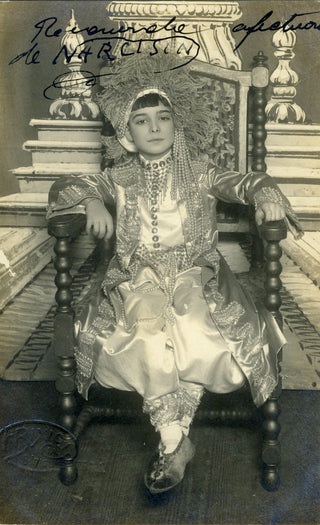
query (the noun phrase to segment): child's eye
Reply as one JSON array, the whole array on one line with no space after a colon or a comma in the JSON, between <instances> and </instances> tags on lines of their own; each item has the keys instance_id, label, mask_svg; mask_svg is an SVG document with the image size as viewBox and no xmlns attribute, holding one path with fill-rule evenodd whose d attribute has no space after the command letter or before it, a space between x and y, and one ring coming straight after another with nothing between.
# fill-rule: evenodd
<instances>
[{"instance_id":1,"label":"child's eye","mask_svg":"<svg viewBox=\"0 0 320 525\"><path fill-rule=\"evenodd\" d=\"M160 116L160 120L166 121L170 121L171 120L171 116L163 115L164 116Z\"/></svg>"},{"instance_id":2,"label":"child's eye","mask_svg":"<svg viewBox=\"0 0 320 525\"><path fill-rule=\"evenodd\" d=\"M145 119L139 119L135 121L136 124L141 125L147 122L147 120Z\"/></svg>"}]
</instances>

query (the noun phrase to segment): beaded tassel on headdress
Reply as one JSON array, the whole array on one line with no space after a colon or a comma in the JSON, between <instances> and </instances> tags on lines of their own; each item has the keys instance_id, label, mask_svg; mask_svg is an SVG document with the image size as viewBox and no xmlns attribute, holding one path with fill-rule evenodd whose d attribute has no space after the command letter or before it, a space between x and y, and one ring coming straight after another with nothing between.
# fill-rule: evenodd
<instances>
[{"instance_id":1,"label":"beaded tassel on headdress","mask_svg":"<svg viewBox=\"0 0 320 525\"><path fill-rule=\"evenodd\" d=\"M192 185L197 186L197 182L190 158L184 135L183 130L176 129L173 146L174 173L171 190L171 199L177 199L177 193L179 192L180 197L185 199L188 213L190 220L191 238L194 239L196 234L196 228L195 205L193 198Z\"/></svg>"}]
</instances>

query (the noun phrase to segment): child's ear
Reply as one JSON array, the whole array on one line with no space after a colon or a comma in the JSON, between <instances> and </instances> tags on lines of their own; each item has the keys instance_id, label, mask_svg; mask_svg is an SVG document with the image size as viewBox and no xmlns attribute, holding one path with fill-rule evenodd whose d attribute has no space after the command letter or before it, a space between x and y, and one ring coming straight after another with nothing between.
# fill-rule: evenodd
<instances>
[{"instance_id":1,"label":"child's ear","mask_svg":"<svg viewBox=\"0 0 320 525\"><path fill-rule=\"evenodd\" d=\"M132 143L134 142L133 138L130 131L129 126L127 126L125 132L125 136L128 141Z\"/></svg>"}]
</instances>

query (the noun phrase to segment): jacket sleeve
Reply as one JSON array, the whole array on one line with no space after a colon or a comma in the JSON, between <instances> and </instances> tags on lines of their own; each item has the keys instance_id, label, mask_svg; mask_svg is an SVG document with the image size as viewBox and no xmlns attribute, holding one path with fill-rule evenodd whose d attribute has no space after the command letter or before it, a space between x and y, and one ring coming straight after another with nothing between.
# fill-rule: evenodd
<instances>
[{"instance_id":1,"label":"jacket sleeve","mask_svg":"<svg viewBox=\"0 0 320 525\"><path fill-rule=\"evenodd\" d=\"M85 213L85 208L82 201L89 198L97 199L104 203L107 207L113 205L115 196L114 187L109 174L110 170L106 169L105 171L99 174L72 176L61 179L55 182L49 191L48 200L47 219L55 215L59 215L63 213Z\"/></svg>"},{"instance_id":2,"label":"jacket sleeve","mask_svg":"<svg viewBox=\"0 0 320 525\"><path fill-rule=\"evenodd\" d=\"M244 175L236 171L232 171L219 173L211 166L208 171L211 184L211 193L218 199L229 203L252 204L257 209L265 202L273 202L282 205L286 213L285 220L288 228L296 238L300 238L304 234L298 219L293 210L288 200L271 177L267 173L261 172L250 172Z\"/></svg>"}]
</instances>

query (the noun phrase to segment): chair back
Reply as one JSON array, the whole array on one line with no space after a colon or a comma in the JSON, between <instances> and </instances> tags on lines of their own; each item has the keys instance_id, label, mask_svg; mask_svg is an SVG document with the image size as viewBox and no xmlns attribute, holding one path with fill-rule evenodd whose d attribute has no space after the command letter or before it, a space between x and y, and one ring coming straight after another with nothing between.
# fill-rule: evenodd
<instances>
[{"instance_id":1,"label":"chair back","mask_svg":"<svg viewBox=\"0 0 320 525\"><path fill-rule=\"evenodd\" d=\"M243 71L227 69L195 60L190 66L193 73L202 82L201 93L208 103L212 120L212 140L207 152L214 165L221 171L238 171L244 174L249 170L260 171L265 171L266 167L264 160L266 153L265 142L266 138L265 123L265 108L266 102L265 91L268 84L268 70L264 63L266 59L261 51L254 60L254 67L252 71ZM246 207L223 203L218 206L218 225L220 231L237 232L245 232L250 230L248 219L248 211Z\"/></svg>"}]
</instances>

